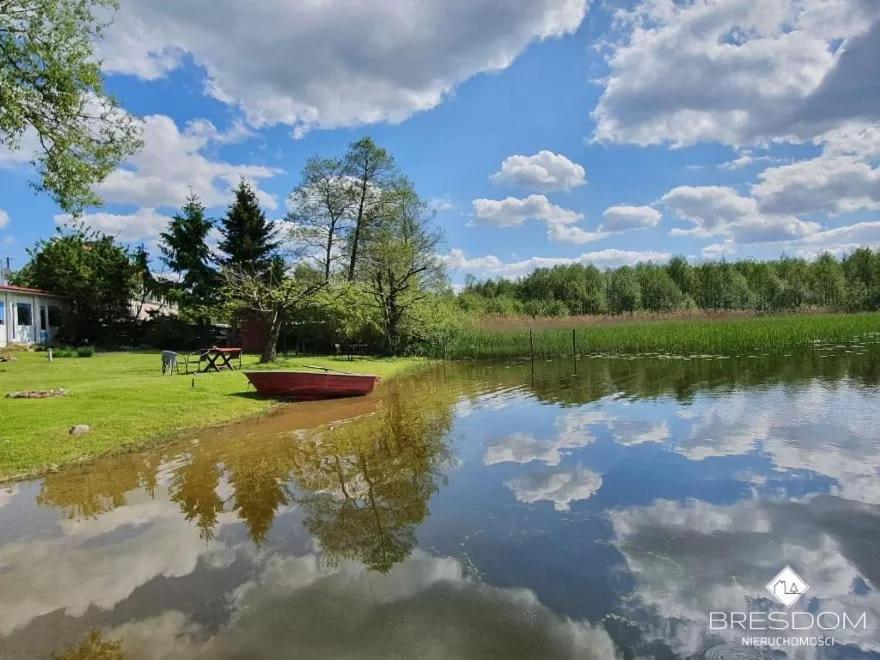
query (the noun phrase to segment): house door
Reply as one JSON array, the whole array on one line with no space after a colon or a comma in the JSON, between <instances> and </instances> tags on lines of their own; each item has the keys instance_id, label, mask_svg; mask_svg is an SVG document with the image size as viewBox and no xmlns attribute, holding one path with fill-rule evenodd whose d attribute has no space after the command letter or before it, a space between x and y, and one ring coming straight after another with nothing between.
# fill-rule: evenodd
<instances>
[{"instance_id":1,"label":"house door","mask_svg":"<svg viewBox=\"0 0 880 660\"><path fill-rule=\"evenodd\" d=\"M13 321L14 325L14 338L17 343L22 343L27 344L36 342L34 320L34 312L32 303L21 300L14 301L14 317Z\"/></svg>"}]
</instances>

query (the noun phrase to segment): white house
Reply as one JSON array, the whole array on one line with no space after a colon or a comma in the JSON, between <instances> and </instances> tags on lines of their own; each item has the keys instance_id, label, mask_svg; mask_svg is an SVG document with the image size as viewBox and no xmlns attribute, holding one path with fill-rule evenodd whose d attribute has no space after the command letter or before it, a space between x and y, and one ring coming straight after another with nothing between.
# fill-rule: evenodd
<instances>
[{"instance_id":1,"label":"white house","mask_svg":"<svg viewBox=\"0 0 880 660\"><path fill-rule=\"evenodd\" d=\"M0 347L15 344L46 344L53 341L55 333L61 322L61 311L66 303L64 298L43 290L0 284Z\"/></svg>"}]
</instances>

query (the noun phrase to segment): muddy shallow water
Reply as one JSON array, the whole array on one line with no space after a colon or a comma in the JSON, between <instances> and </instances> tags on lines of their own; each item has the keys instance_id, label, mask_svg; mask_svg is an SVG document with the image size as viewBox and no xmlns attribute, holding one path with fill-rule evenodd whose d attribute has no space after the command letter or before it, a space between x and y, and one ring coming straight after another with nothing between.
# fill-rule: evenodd
<instances>
[{"instance_id":1,"label":"muddy shallow water","mask_svg":"<svg viewBox=\"0 0 880 660\"><path fill-rule=\"evenodd\" d=\"M0 490L0 658L48 657L76 646L94 629L106 640L120 640L128 658L564 658L880 657L880 350L856 346L829 348L786 356L756 356L726 359L608 358L486 365L445 364L392 381L367 398L294 405L259 422L237 425ZM835 646L778 647L771 651L742 646L741 631L709 630L710 611L865 612L864 627L831 631ZM788 611L763 587L787 564L810 586Z\"/></svg>"}]
</instances>

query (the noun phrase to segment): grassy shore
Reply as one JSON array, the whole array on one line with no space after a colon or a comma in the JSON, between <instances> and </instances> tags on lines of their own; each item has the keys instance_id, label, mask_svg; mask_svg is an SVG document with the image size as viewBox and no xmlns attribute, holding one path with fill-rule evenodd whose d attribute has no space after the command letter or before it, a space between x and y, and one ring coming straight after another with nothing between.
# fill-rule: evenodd
<instances>
[{"instance_id":1,"label":"grassy shore","mask_svg":"<svg viewBox=\"0 0 880 660\"><path fill-rule=\"evenodd\" d=\"M459 333L443 347L436 347L437 356L452 359L497 359L529 356L533 346L535 355L541 357L571 355L575 346L578 353L629 353L715 354L730 355L781 350L810 346L818 342L833 343L880 339L880 313L860 313L856 314L808 314L780 316L693 318L666 320L643 320L639 322L622 319L617 323L605 321L580 327L561 327L553 320L544 325L539 318L530 327L501 320L494 327L487 323Z\"/></svg>"},{"instance_id":2,"label":"grassy shore","mask_svg":"<svg viewBox=\"0 0 880 660\"><path fill-rule=\"evenodd\" d=\"M66 397L43 399L0 399L0 480L33 475L89 460L100 455L120 452L159 441L186 431L220 424L266 412L275 403L248 392L245 376L237 371L183 376L161 376L159 353L99 353L90 358L64 358L48 363L45 353L17 352L15 361L0 364L0 398L10 391L61 388L68 390ZM419 363L415 358L376 359L360 358L350 361L337 358L306 357L278 361L272 368L296 368L307 364L390 377ZM77 424L88 424L92 431L80 436L71 436L68 429ZM256 357L245 356L245 366L255 366Z\"/></svg>"}]
</instances>

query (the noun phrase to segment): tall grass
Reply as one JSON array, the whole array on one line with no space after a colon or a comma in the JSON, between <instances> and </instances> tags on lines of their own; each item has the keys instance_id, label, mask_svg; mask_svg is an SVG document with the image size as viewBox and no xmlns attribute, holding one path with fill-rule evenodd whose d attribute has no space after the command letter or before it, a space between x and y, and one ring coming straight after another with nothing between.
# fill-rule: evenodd
<instances>
[{"instance_id":1,"label":"tall grass","mask_svg":"<svg viewBox=\"0 0 880 660\"><path fill-rule=\"evenodd\" d=\"M880 341L880 313L824 314L715 319L690 319L599 324L576 328L537 327L529 328L493 328L486 323L459 332L444 344L432 347L432 356L450 359L498 359L529 356L533 352L536 357L571 355L575 349L579 353L629 353L712 354L732 355L774 351L813 346L819 343L838 343L865 340Z\"/></svg>"}]
</instances>

